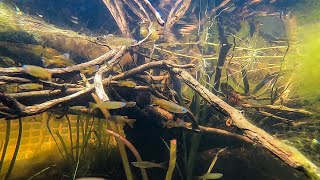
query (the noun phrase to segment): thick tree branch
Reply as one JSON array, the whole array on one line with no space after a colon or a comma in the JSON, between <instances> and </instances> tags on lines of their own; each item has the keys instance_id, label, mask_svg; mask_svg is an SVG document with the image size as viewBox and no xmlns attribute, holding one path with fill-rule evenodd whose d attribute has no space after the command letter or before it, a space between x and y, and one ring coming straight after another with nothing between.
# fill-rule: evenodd
<instances>
[{"instance_id":1,"label":"thick tree branch","mask_svg":"<svg viewBox=\"0 0 320 180\"><path fill-rule=\"evenodd\" d=\"M183 81L199 94L204 100L227 113L230 118L232 122L232 125L238 128L242 131L244 136L248 137L248 138L271 152L281 159L286 163L292 167L296 169L301 170L307 175L312 178L320 178L320 172L317 166L315 165L296 149L283 143L279 140L273 137L269 134L263 130L257 127L251 123L242 115L240 111L234 108L219 98L203 86L190 75L187 71L173 67L173 71L179 75Z\"/></svg>"}]
</instances>

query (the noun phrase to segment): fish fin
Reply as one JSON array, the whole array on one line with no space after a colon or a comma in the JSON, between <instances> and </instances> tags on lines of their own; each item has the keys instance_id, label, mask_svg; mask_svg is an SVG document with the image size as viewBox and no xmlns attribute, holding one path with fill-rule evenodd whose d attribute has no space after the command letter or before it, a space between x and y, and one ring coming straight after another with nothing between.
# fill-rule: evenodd
<instances>
[{"instance_id":1,"label":"fish fin","mask_svg":"<svg viewBox=\"0 0 320 180\"><path fill-rule=\"evenodd\" d=\"M133 125L136 121L136 119L127 119L126 124L130 126L132 129L134 125Z\"/></svg>"},{"instance_id":2,"label":"fish fin","mask_svg":"<svg viewBox=\"0 0 320 180\"><path fill-rule=\"evenodd\" d=\"M167 162L163 162L159 164L160 166L159 167L163 169L167 169Z\"/></svg>"},{"instance_id":3,"label":"fish fin","mask_svg":"<svg viewBox=\"0 0 320 180\"><path fill-rule=\"evenodd\" d=\"M162 121L163 128L166 128L167 127L167 123Z\"/></svg>"},{"instance_id":4,"label":"fish fin","mask_svg":"<svg viewBox=\"0 0 320 180\"><path fill-rule=\"evenodd\" d=\"M69 66L75 65L75 62L71 59L66 59L65 62L66 65Z\"/></svg>"},{"instance_id":5,"label":"fish fin","mask_svg":"<svg viewBox=\"0 0 320 180\"><path fill-rule=\"evenodd\" d=\"M151 95L150 98L150 104L155 104L155 103L157 99L155 96Z\"/></svg>"}]
</instances>

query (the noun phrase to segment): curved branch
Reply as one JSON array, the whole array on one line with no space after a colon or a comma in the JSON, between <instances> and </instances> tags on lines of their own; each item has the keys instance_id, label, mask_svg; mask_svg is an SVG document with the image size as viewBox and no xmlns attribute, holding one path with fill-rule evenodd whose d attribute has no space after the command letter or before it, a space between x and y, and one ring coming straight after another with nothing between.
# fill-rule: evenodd
<instances>
[{"instance_id":1,"label":"curved branch","mask_svg":"<svg viewBox=\"0 0 320 180\"><path fill-rule=\"evenodd\" d=\"M95 90L97 95L100 99L100 100L104 101L108 101L109 99L108 95L105 93L103 85L102 76L103 78L103 73L110 71L116 63L117 64L120 60L120 59L127 51L128 50L127 47L123 46L122 46L115 56L108 62L105 66L101 67L95 75L94 78L94 82ZM109 80L111 79L109 78L108 78Z\"/></svg>"}]
</instances>

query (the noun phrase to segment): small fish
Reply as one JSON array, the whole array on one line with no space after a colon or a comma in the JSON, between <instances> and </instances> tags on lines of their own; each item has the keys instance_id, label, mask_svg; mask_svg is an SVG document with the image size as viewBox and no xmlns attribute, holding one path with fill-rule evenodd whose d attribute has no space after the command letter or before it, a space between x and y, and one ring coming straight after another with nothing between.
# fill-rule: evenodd
<instances>
[{"instance_id":1,"label":"small fish","mask_svg":"<svg viewBox=\"0 0 320 180\"><path fill-rule=\"evenodd\" d=\"M154 163L147 161L142 161L138 162L132 162L132 163L135 167L142 168L159 168L166 169L166 165L165 165L166 163L165 162L161 163Z\"/></svg>"},{"instance_id":2,"label":"small fish","mask_svg":"<svg viewBox=\"0 0 320 180\"><path fill-rule=\"evenodd\" d=\"M223 177L223 174L219 173L208 173L203 175L198 177L198 179L207 179L209 180L212 179L210 180L215 179L219 179Z\"/></svg>"},{"instance_id":3,"label":"small fish","mask_svg":"<svg viewBox=\"0 0 320 180\"><path fill-rule=\"evenodd\" d=\"M2 56L0 56L0 59L6 64L10 66L16 66L16 64L14 60L8 57Z\"/></svg>"},{"instance_id":4,"label":"small fish","mask_svg":"<svg viewBox=\"0 0 320 180\"><path fill-rule=\"evenodd\" d=\"M71 19L70 21L75 24L78 24L78 21Z\"/></svg>"},{"instance_id":5,"label":"small fish","mask_svg":"<svg viewBox=\"0 0 320 180\"><path fill-rule=\"evenodd\" d=\"M89 106L91 110L91 111L97 108L103 109L101 108L112 109L118 109L123 107L127 104L125 102L113 101L107 101L105 102L100 102L96 104L94 103L89 102Z\"/></svg>"},{"instance_id":6,"label":"small fish","mask_svg":"<svg viewBox=\"0 0 320 180\"><path fill-rule=\"evenodd\" d=\"M45 79L51 81L52 77L52 73L47 70L41 67L32 65L23 65L23 67L22 67L26 73L27 73L33 76L41 79Z\"/></svg>"},{"instance_id":7,"label":"small fish","mask_svg":"<svg viewBox=\"0 0 320 180\"><path fill-rule=\"evenodd\" d=\"M57 56L54 56L51 58L42 57L43 65L46 67L52 65L57 66L55 67L60 67L74 65L74 62L70 59L70 55L67 53L65 53L65 54Z\"/></svg>"},{"instance_id":8,"label":"small fish","mask_svg":"<svg viewBox=\"0 0 320 180\"><path fill-rule=\"evenodd\" d=\"M129 38L117 37L111 34L110 34L103 36L101 40L102 42L106 42L112 46L115 45L119 46L122 45L128 45L128 46L132 45L137 42L136 41L135 39Z\"/></svg>"},{"instance_id":9,"label":"small fish","mask_svg":"<svg viewBox=\"0 0 320 180\"><path fill-rule=\"evenodd\" d=\"M184 25L179 31L179 32L182 36L187 35L193 34L191 33L198 28L196 24L186 24L188 25Z\"/></svg>"},{"instance_id":10,"label":"small fish","mask_svg":"<svg viewBox=\"0 0 320 180\"><path fill-rule=\"evenodd\" d=\"M43 89L43 85L42 84L32 83L27 83L25 84L19 85L18 88L22 90L34 90Z\"/></svg>"},{"instance_id":11,"label":"small fish","mask_svg":"<svg viewBox=\"0 0 320 180\"><path fill-rule=\"evenodd\" d=\"M42 17L44 16L36 12L36 13L40 18L44 18Z\"/></svg>"},{"instance_id":12,"label":"small fish","mask_svg":"<svg viewBox=\"0 0 320 180\"><path fill-rule=\"evenodd\" d=\"M128 103L127 101L125 107L132 107L136 106L136 102L130 101Z\"/></svg>"},{"instance_id":13,"label":"small fish","mask_svg":"<svg viewBox=\"0 0 320 180\"><path fill-rule=\"evenodd\" d=\"M162 108L168 111L175 113L186 113L187 111L187 109L186 108L169 101L162 99L154 97L156 96L151 95L150 98L151 105L152 104L158 105Z\"/></svg>"},{"instance_id":14,"label":"small fish","mask_svg":"<svg viewBox=\"0 0 320 180\"><path fill-rule=\"evenodd\" d=\"M18 15L22 15L22 13L20 9L15 5L16 14Z\"/></svg>"},{"instance_id":15,"label":"small fish","mask_svg":"<svg viewBox=\"0 0 320 180\"><path fill-rule=\"evenodd\" d=\"M132 128L133 128L133 123L137 120L133 119L130 119L126 116L113 115L109 117L110 120L117 123L121 125L127 124L128 125Z\"/></svg>"},{"instance_id":16,"label":"small fish","mask_svg":"<svg viewBox=\"0 0 320 180\"><path fill-rule=\"evenodd\" d=\"M94 73L97 69L99 67L95 66L89 66L91 67L87 67L79 71L83 74L87 74L90 75Z\"/></svg>"},{"instance_id":17,"label":"small fish","mask_svg":"<svg viewBox=\"0 0 320 180\"><path fill-rule=\"evenodd\" d=\"M77 20L79 19L75 16L71 16L72 19Z\"/></svg>"},{"instance_id":18,"label":"small fish","mask_svg":"<svg viewBox=\"0 0 320 180\"><path fill-rule=\"evenodd\" d=\"M87 107L83 106L73 106L69 107L70 110L84 113L88 113L88 111Z\"/></svg>"},{"instance_id":19,"label":"small fish","mask_svg":"<svg viewBox=\"0 0 320 180\"><path fill-rule=\"evenodd\" d=\"M163 123L163 127L166 128L176 128L183 127L188 129L189 128L192 126L191 123L184 122L183 120L179 119L175 120L177 121L172 121L172 120L164 122L161 123Z\"/></svg>"},{"instance_id":20,"label":"small fish","mask_svg":"<svg viewBox=\"0 0 320 180\"><path fill-rule=\"evenodd\" d=\"M118 86L123 87L125 86L126 87L134 88L136 85L136 83L132 81L119 81L118 84Z\"/></svg>"}]
</instances>

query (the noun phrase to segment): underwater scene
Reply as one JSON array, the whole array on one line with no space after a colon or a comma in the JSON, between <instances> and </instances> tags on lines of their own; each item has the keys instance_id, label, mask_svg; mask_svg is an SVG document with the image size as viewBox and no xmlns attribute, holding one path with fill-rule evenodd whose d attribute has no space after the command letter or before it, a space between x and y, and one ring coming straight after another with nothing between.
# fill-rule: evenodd
<instances>
[{"instance_id":1,"label":"underwater scene","mask_svg":"<svg viewBox=\"0 0 320 180\"><path fill-rule=\"evenodd\" d=\"M320 0L0 0L0 180L207 180L211 179L232 180L320 180Z\"/></svg>"}]
</instances>

